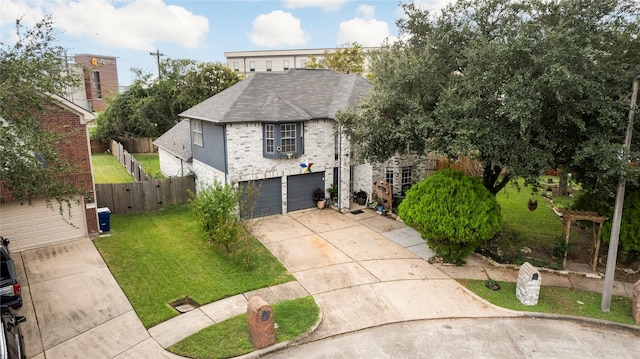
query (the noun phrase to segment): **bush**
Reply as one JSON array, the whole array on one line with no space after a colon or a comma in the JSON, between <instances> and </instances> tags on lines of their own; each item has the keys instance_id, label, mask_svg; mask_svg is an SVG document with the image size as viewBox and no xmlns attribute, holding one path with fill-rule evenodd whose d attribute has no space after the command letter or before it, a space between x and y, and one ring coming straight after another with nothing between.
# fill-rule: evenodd
<instances>
[{"instance_id":1,"label":"bush","mask_svg":"<svg viewBox=\"0 0 640 359\"><path fill-rule=\"evenodd\" d=\"M460 264L484 241L491 238L501 230L501 217L496 199L482 184L479 178L465 176L463 173L449 170L444 170L428 177L421 182L411 187L399 208L399 216L409 225L416 229L427 242L430 248L446 262Z\"/></svg>"},{"instance_id":2,"label":"bush","mask_svg":"<svg viewBox=\"0 0 640 359\"><path fill-rule=\"evenodd\" d=\"M626 187L626 191L624 201L620 227L619 240L620 250L631 258L637 257L640 252L640 188L631 185ZM602 238L607 244L610 240L613 217L613 210L616 199L599 193L587 193L585 192L576 199L574 206L579 210L596 211L601 215L609 217L608 221L604 222L602 234Z\"/></svg>"},{"instance_id":3,"label":"bush","mask_svg":"<svg viewBox=\"0 0 640 359\"><path fill-rule=\"evenodd\" d=\"M212 242L222 247L230 254L233 250L234 244L239 240L240 234L239 217L237 213L239 193L235 188L228 184L222 185L216 181L213 185L201 189L196 196L191 199L190 204L192 209L200 219L203 228Z\"/></svg>"}]
</instances>

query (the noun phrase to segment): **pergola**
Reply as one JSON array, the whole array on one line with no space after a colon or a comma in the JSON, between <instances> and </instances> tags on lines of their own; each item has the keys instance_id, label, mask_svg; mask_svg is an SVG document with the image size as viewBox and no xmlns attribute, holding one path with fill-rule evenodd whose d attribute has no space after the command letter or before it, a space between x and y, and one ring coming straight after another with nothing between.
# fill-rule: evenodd
<instances>
[{"instance_id":1,"label":"pergola","mask_svg":"<svg viewBox=\"0 0 640 359\"><path fill-rule=\"evenodd\" d=\"M592 248L593 260L591 264L593 272L596 270L598 255L601 242L601 235L603 223L608 219L608 217L602 216L596 212L584 211L565 210L562 212L563 224L563 234L567 245L568 245L571 226L571 223L575 221L588 221L592 222L593 235L592 242ZM563 261L563 268L566 268L567 255L567 251L565 250Z\"/></svg>"}]
</instances>

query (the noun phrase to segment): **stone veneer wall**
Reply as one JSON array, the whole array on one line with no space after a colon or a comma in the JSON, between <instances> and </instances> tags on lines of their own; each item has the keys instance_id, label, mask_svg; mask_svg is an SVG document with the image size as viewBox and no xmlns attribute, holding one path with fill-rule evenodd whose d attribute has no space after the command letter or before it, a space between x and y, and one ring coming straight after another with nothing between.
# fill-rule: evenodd
<instances>
[{"instance_id":1,"label":"stone veneer wall","mask_svg":"<svg viewBox=\"0 0 640 359\"><path fill-rule=\"evenodd\" d=\"M226 125L226 130L228 165L228 175L197 160L193 159L193 172L197 175L196 187L197 191L205 184L209 184L216 180L222 182L235 183L245 181L281 177L282 181L283 209L286 213L287 187L286 177L301 174L302 168L300 163L313 163L312 172L325 172L325 188L329 188L333 181L334 167L340 166L340 161L336 159L336 146L335 146L337 126L336 121L329 119L305 121L302 133L304 144L304 153L296 158L285 158L275 159L263 157L263 137L262 123L239 123ZM344 172L344 166L341 181L341 188L349 187L349 172ZM340 208L344 207L344 199L340 204ZM348 210L348 202L346 204Z\"/></svg>"},{"instance_id":2,"label":"stone veneer wall","mask_svg":"<svg viewBox=\"0 0 640 359\"><path fill-rule=\"evenodd\" d=\"M161 148L158 148L159 157L160 161L159 162L161 171L164 176L167 177L185 176L189 174L192 168L192 163L184 161L167 151Z\"/></svg>"}]
</instances>

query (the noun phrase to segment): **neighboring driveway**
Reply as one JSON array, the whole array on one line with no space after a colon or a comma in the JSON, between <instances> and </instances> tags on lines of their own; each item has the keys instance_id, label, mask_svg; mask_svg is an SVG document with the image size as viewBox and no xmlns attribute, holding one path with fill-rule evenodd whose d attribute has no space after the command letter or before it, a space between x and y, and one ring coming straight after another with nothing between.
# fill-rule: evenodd
<instances>
[{"instance_id":1,"label":"neighboring driveway","mask_svg":"<svg viewBox=\"0 0 640 359\"><path fill-rule=\"evenodd\" d=\"M26 346L27 357L40 359L51 358L179 358L166 352L150 337L90 239L87 238L16 253L15 260L19 268L23 289L24 306L18 312L27 317L27 322L22 325Z\"/></svg>"}]
</instances>

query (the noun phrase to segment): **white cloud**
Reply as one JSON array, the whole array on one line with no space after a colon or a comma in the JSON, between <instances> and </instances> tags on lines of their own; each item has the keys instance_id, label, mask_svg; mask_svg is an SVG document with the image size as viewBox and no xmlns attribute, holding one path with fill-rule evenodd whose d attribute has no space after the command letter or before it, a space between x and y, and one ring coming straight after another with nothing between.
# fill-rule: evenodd
<instances>
[{"instance_id":1,"label":"white cloud","mask_svg":"<svg viewBox=\"0 0 640 359\"><path fill-rule=\"evenodd\" d=\"M77 0L73 1L65 0L56 1L25 2L31 6L30 11L39 11L43 13L52 13L54 17L54 26L62 31L67 35L90 38L102 47L138 50L154 50L159 42L181 45L185 48L197 48L203 46L206 35L209 30L209 23L206 17L193 14L181 6L167 5L161 0ZM17 0L15 4L25 4ZM1 5L5 5L6 0Z\"/></svg>"},{"instance_id":2,"label":"white cloud","mask_svg":"<svg viewBox=\"0 0 640 359\"><path fill-rule=\"evenodd\" d=\"M383 41L388 38L391 42L395 40L389 35L389 26L386 22L375 19L375 6L361 5L357 9L357 13L363 18L357 17L353 19L341 22L339 28L338 41L339 45L356 42L363 46L372 46L370 47L380 46Z\"/></svg>"},{"instance_id":3,"label":"white cloud","mask_svg":"<svg viewBox=\"0 0 640 359\"><path fill-rule=\"evenodd\" d=\"M449 4L455 2L454 0L415 0L415 5L419 8L425 10L433 11L434 10L439 10L444 8Z\"/></svg>"},{"instance_id":4,"label":"white cloud","mask_svg":"<svg viewBox=\"0 0 640 359\"><path fill-rule=\"evenodd\" d=\"M296 46L305 45L307 41L307 36L302 29L300 20L289 13L277 10L267 14L261 14L253 21L251 33L248 35L254 45L266 47L291 46Z\"/></svg>"},{"instance_id":5,"label":"white cloud","mask_svg":"<svg viewBox=\"0 0 640 359\"><path fill-rule=\"evenodd\" d=\"M346 0L283 0L285 7L290 8L316 7L319 7L327 11L334 11L339 9L343 5L348 1Z\"/></svg>"},{"instance_id":6,"label":"white cloud","mask_svg":"<svg viewBox=\"0 0 640 359\"><path fill-rule=\"evenodd\" d=\"M364 19L371 19L375 17L375 8L374 6L364 5L359 5L357 9L357 14L361 15Z\"/></svg>"}]
</instances>

